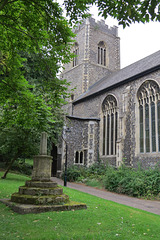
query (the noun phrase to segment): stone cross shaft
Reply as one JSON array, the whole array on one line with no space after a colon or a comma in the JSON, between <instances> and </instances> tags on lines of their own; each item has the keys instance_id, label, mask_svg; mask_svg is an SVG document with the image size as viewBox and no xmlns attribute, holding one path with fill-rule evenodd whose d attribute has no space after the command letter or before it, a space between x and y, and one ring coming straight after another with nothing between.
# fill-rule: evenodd
<instances>
[{"instance_id":1,"label":"stone cross shaft","mask_svg":"<svg viewBox=\"0 0 160 240\"><path fill-rule=\"evenodd\" d=\"M46 132L42 132L41 136L40 145L40 155L47 155L47 133Z\"/></svg>"},{"instance_id":2,"label":"stone cross shaft","mask_svg":"<svg viewBox=\"0 0 160 240\"><path fill-rule=\"evenodd\" d=\"M41 136L40 145L40 153L39 155L34 157L33 167L32 178L33 181L50 181L51 175L52 161L52 157L47 155L47 133L45 132L43 132Z\"/></svg>"}]
</instances>

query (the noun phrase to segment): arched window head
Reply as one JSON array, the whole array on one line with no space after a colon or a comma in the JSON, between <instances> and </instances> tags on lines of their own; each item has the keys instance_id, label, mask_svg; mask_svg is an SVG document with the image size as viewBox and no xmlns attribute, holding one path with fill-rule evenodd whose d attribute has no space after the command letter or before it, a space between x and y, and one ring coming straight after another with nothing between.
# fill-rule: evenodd
<instances>
[{"instance_id":1,"label":"arched window head","mask_svg":"<svg viewBox=\"0 0 160 240\"><path fill-rule=\"evenodd\" d=\"M103 155L115 155L116 153L116 146L117 136L117 132L118 126L117 128L118 120L117 101L115 97L112 95L108 95L104 100L102 104L103 118L103 152L102 150Z\"/></svg>"},{"instance_id":2,"label":"arched window head","mask_svg":"<svg viewBox=\"0 0 160 240\"><path fill-rule=\"evenodd\" d=\"M145 81L140 87L137 93L138 100L140 101L145 100L143 101L148 101L148 97L149 98L153 99L151 98L156 97L157 93L159 96L159 88L158 84L155 81L151 80L147 80L149 81Z\"/></svg>"},{"instance_id":3,"label":"arched window head","mask_svg":"<svg viewBox=\"0 0 160 240\"><path fill-rule=\"evenodd\" d=\"M160 98L160 91L159 86L156 82L152 80L148 80L143 83L140 87L137 93L138 102L139 106L139 148L141 153L159 152L160 150Z\"/></svg>"},{"instance_id":4,"label":"arched window head","mask_svg":"<svg viewBox=\"0 0 160 240\"><path fill-rule=\"evenodd\" d=\"M105 41L100 41L98 45L98 64L105 66L106 66L106 46L104 42Z\"/></svg>"},{"instance_id":5,"label":"arched window head","mask_svg":"<svg viewBox=\"0 0 160 240\"><path fill-rule=\"evenodd\" d=\"M116 98L112 95L108 95L104 100L102 104L102 111L105 112L107 110L109 110L117 108L117 102Z\"/></svg>"},{"instance_id":6,"label":"arched window head","mask_svg":"<svg viewBox=\"0 0 160 240\"><path fill-rule=\"evenodd\" d=\"M77 42L75 42L73 48L73 54L75 55L73 59L73 67L77 66L78 64L78 58L79 50L79 46Z\"/></svg>"}]
</instances>

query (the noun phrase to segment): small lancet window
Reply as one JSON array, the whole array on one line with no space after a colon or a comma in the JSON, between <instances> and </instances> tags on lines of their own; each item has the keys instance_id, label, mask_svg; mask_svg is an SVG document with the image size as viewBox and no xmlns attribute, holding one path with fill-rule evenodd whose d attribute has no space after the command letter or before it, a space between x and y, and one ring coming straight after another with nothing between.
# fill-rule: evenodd
<instances>
[{"instance_id":1,"label":"small lancet window","mask_svg":"<svg viewBox=\"0 0 160 240\"><path fill-rule=\"evenodd\" d=\"M74 99L74 94L71 94L71 101L75 100Z\"/></svg>"},{"instance_id":2,"label":"small lancet window","mask_svg":"<svg viewBox=\"0 0 160 240\"><path fill-rule=\"evenodd\" d=\"M80 164L84 163L83 162L83 152L81 150L80 155Z\"/></svg>"},{"instance_id":3,"label":"small lancet window","mask_svg":"<svg viewBox=\"0 0 160 240\"><path fill-rule=\"evenodd\" d=\"M75 55L73 59L73 67L77 66L78 64L78 58L79 50L79 46L77 42L74 44L73 51L74 56Z\"/></svg>"},{"instance_id":4,"label":"small lancet window","mask_svg":"<svg viewBox=\"0 0 160 240\"><path fill-rule=\"evenodd\" d=\"M105 66L106 66L106 47L104 42L102 41L100 41L98 45L98 64Z\"/></svg>"},{"instance_id":5,"label":"small lancet window","mask_svg":"<svg viewBox=\"0 0 160 240\"><path fill-rule=\"evenodd\" d=\"M75 163L78 163L79 159L79 153L80 152L76 151L75 158Z\"/></svg>"}]
</instances>

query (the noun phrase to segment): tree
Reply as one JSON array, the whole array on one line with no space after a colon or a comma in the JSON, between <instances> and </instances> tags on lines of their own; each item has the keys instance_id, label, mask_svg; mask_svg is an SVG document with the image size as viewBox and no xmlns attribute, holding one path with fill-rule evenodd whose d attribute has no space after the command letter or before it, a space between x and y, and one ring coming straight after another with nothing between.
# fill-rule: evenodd
<instances>
[{"instance_id":1,"label":"tree","mask_svg":"<svg viewBox=\"0 0 160 240\"><path fill-rule=\"evenodd\" d=\"M69 1L65 0L64 3L67 11L67 15L70 16L70 20L77 20L82 17L86 17L90 6L94 5L94 4L98 7L99 13L99 15L103 16L106 20L107 16L110 16L116 18L123 27L128 26L133 22L144 22L142 23L148 22L151 20L160 21L160 1L158 0L125 0L105 0L107 1L99 0L75 0Z\"/></svg>"},{"instance_id":2,"label":"tree","mask_svg":"<svg viewBox=\"0 0 160 240\"><path fill-rule=\"evenodd\" d=\"M21 98L26 104L30 99L33 103L37 101L37 95L30 91L31 87L24 77L24 75L21 69L25 61L19 54L21 51L31 53L39 53L39 62L36 68L44 72L44 78L39 83L39 95L43 100L43 96L50 95L50 99L56 107L62 104L62 95L66 95L66 81L59 81L56 75L60 68L62 63L64 63L70 60L70 46L71 38L73 35L66 20L62 17L62 11L58 4L50 0L18 0L12 1L2 0L0 4L0 34L1 38L0 43L0 54L0 101L1 105L7 101L9 97L15 100ZM33 107L34 104L29 103L27 107Z\"/></svg>"},{"instance_id":3,"label":"tree","mask_svg":"<svg viewBox=\"0 0 160 240\"><path fill-rule=\"evenodd\" d=\"M58 134L62 125L62 118L61 107L65 102L64 100L67 95L67 82L57 78L57 74L62 65L70 60L71 56L70 50L73 34L66 19L62 15L62 10L57 3L50 0L1 0L0 5L0 111L0 127L1 131L0 136L0 153L6 156L8 152L12 162L19 156L31 150L31 138L36 143L39 136L42 131L46 131L55 143Z\"/></svg>"}]
</instances>

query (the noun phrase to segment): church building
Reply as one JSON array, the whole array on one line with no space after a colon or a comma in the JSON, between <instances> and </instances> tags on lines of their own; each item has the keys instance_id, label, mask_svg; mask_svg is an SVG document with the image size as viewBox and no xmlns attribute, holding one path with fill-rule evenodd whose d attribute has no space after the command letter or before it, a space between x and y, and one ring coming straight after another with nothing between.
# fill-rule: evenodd
<instances>
[{"instance_id":1,"label":"church building","mask_svg":"<svg viewBox=\"0 0 160 240\"><path fill-rule=\"evenodd\" d=\"M76 165L89 166L99 160L114 166L118 167L123 163L132 167L137 167L139 163L143 168L153 167L160 162L160 51L159 51L120 70L120 39L118 36L118 27L109 28L103 20L97 22L92 18L87 19L74 30L76 35L72 50L75 55L73 61L66 65L61 77L70 82L70 90L71 96L65 108L67 113L63 136L63 141L57 150L57 174L62 171L66 157L66 144L67 146L67 155L68 165Z\"/></svg>"}]
</instances>

